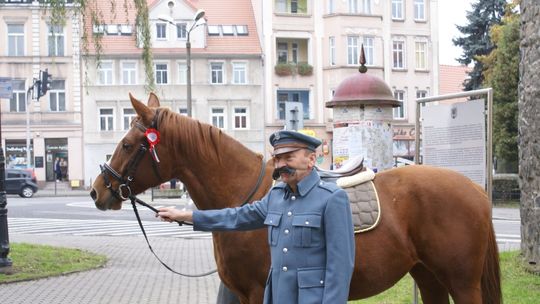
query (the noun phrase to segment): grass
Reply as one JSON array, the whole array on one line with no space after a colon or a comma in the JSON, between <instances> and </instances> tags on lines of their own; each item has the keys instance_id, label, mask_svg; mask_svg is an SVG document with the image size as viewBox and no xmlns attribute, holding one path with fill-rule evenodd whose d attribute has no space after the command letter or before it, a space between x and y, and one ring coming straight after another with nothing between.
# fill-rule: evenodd
<instances>
[{"instance_id":1,"label":"grass","mask_svg":"<svg viewBox=\"0 0 540 304\"><path fill-rule=\"evenodd\" d=\"M521 304L536 304L540 298L540 275L528 273L521 264L521 257L517 251L513 252L504 252L500 254L502 279L502 288L504 303ZM365 300L354 301L348 302L351 304L406 304L412 303L413 295L413 279L408 275L401 280L392 288L383 293ZM423 303L420 299L418 303Z\"/></svg>"},{"instance_id":2,"label":"grass","mask_svg":"<svg viewBox=\"0 0 540 304\"><path fill-rule=\"evenodd\" d=\"M11 274L0 274L0 284L5 283L30 280L54 276L59 276L101 267L107 262L107 257L76 249L21 243L10 243L10 257L13 263Z\"/></svg>"}]
</instances>

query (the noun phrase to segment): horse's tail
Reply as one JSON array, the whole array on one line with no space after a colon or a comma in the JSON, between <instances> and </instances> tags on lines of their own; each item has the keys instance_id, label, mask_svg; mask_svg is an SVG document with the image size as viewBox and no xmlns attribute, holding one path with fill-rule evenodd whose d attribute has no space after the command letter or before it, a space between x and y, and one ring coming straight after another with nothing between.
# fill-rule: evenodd
<instances>
[{"instance_id":1,"label":"horse's tail","mask_svg":"<svg viewBox=\"0 0 540 304\"><path fill-rule=\"evenodd\" d=\"M481 285L483 304L499 304L503 303L502 297L500 275L500 270L498 248L493 227L491 224L490 232L488 238L488 246L484 262L483 271L481 279Z\"/></svg>"}]
</instances>

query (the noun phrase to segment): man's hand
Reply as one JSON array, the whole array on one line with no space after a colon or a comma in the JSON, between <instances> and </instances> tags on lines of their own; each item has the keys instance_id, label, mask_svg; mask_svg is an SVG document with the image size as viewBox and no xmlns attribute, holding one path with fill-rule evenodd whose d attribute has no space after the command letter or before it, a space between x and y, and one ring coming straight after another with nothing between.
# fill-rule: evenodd
<instances>
[{"instance_id":1,"label":"man's hand","mask_svg":"<svg viewBox=\"0 0 540 304\"><path fill-rule=\"evenodd\" d=\"M192 211L184 211L178 210L173 207L165 207L163 208L159 208L158 211L159 211L156 215L156 217L160 217L162 221L173 222L173 221L177 221L181 222L183 221L188 222L192 222Z\"/></svg>"}]
</instances>

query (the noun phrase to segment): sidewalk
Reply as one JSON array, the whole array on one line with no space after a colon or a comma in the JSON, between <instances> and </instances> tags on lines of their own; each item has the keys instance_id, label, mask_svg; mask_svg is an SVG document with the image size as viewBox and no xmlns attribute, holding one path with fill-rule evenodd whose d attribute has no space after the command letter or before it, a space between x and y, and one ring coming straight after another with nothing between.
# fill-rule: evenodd
<instances>
[{"instance_id":1,"label":"sidewalk","mask_svg":"<svg viewBox=\"0 0 540 304\"><path fill-rule=\"evenodd\" d=\"M2 303L19 304L33 304L37 303L56 304L70 304L74 303L85 304L146 304L150 303L163 304L191 303L206 304L215 304L219 282L218 274L214 274L201 278L186 278L171 273L160 264L151 253L142 237L80 237L72 236L12 234L9 242L25 242L83 249L108 256L109 260L104 268L85 272L33 281L0 285L2 293ZM193 239L159 238L150 238L152 246L158 255L170 266L177 271L192 274L203 273L216 268L214 261L212 239ZM15 268L18 261L13 261Z\"/></svg>"}]
</instances>

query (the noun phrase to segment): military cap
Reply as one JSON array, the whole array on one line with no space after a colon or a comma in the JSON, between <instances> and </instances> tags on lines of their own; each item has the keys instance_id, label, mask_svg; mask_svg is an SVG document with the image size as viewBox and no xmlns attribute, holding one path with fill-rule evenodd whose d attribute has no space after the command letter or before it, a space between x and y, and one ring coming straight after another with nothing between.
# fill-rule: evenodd
<instances>
[{"instance_id":1,"label":"military cap","mask_svg":"<svg viewBox=\"0 0 540 304\"><path fill-rule=\"evenodd\" d=\"M311 136L295 131L282 130L274 133L270 136L270 143L274 148L273 155L277 155L294 151L301 149L307 149L313 151L321 144L320 140Z\"/></svg>"}]
</instances>

